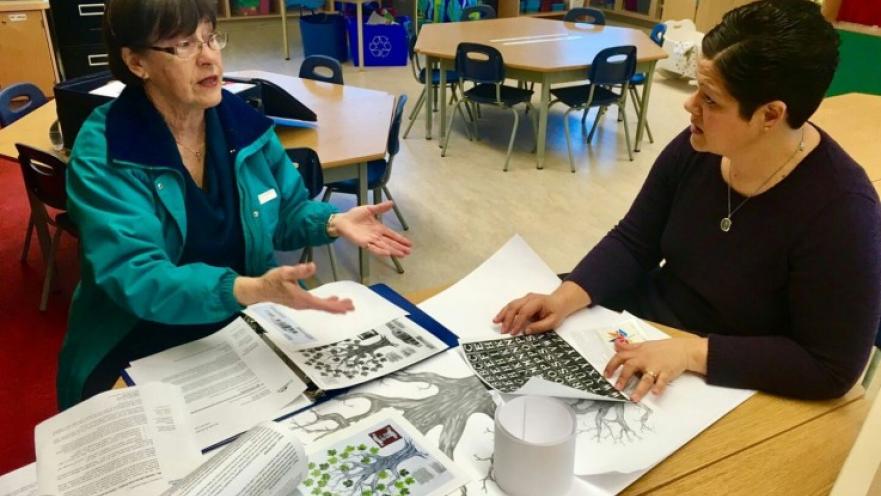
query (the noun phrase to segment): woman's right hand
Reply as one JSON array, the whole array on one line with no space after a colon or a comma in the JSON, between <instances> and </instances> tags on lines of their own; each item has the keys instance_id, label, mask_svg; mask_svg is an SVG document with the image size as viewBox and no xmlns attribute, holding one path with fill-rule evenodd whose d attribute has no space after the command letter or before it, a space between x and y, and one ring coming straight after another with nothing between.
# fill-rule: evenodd
<instances>
[{"instance_id":1,"label":"woman's right hand","mask_svg":"<svg viewBox=\"0 0 881 496\"><path fill-rule=\"evenodd\" d=\"M239 303L245 306L262 302L271 302L281 304L296 309L313 309L326 311L332 313L343 313L354 310L354 305L350 299L340 299L334 296L326 298L319 298L304 290L299 284L299 280L306 279L314 275L316 268L314 263L307 263L290 266L283 266L272 269L259 277L237 277L234 284L233 292Z\"/></svg>"},{"instance_id":2,"label":"woman's right hand","mask_svg":"<svg viewBox=\"0 0 881 496\"><path fill-rule=\"evenodd\" d=\"M564 319L577 310L588 306L591 301L589 295L578 285L569 281L565 281L550 295L544 294L530 293L509 303L494 317L493 322L501 325L500 333L516 335L522 333L529 334L545 332L555 329Z\"/></svg>"}]
</instances>

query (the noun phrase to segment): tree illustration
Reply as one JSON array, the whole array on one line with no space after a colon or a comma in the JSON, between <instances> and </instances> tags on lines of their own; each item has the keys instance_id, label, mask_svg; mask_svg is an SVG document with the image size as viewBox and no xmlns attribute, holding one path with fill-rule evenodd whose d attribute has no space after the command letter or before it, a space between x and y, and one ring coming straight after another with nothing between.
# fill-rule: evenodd
<instances>
[{"instance_id":1,"label":"tree illustration","mask_svg":"<svg viewBox=\"0 0 881 496\"><path fill-rule=\"evenodd\" d=\"M644 433L652 431L649 421L653 411L642 403L597 401L593 400L580 400L570 403L580 421L587 420L589 427L579 430L579 433L592 433L592 439L598 443L608 440L618 443L627 443L641 440ZM633 419L635 416L638 424L634 425Z\"/></svg>"},{"instance_id":2,"label":"tree illustration","mask_svg":"<svg viewBox=\"0 0 881 496\"><path fill-rule=\"evenodd\" d=\"M410 439L405 439L404 447L389 455L381 455L378 446L368 448L363 442L357 446L350 444L340 451L336 449L330 449L326 451L327 459L322 463L309 463L307 476L301 484L306 489L305 493L320 496L334 496L338 494L368 496L405 496L410 494L410 487L417 482L407 470L399 467L403 462L417 457L426 458L427 454L419 450Z\"/></svg>"},{"instance_id":3,"label":"tree illustration","mask_svg":"<svg viewBox=\"0 0 881 496\"><path fill-rule=\"evenodd\" d=\"M366 375L370 372L377 372L388 360L379 350L386 347L394 348L395 344L390 341L387 336L381 336L374 330L361 336L357 339L349 339L336 343L301 351L307 359L306 364L313 367L327 375L344 375L350 379L357 375ZM367 341L376 337L380 338L368 343Z\"/></svg>"},{"instance_id":4,"label":"tree illustration","mask_svg":"<svg viewBox=\"0 0 881 496\"><path fill-rule=\"evenodd\" d=\"M493 419L495 410L495 404L480 380L473 376L458 378L447 377L431 372L400 371L388 377L400 382L425 384L424 389L437 389L436 393L424 398L393 397L358 390L341 397L339 401L345 404L365 399L368 403L366 411L347 417L339 413L329 412L320 408L310 410L294 420L296 426L310 433L320 433L319 438L329 433L348 426L386 408L393 408L402 412L404 417L409 421L422 433L426 433L436 426L442 426L439 442L439 449L452 458L455 449L465 429L467 422L472 415L481 414Z\"/></svg>"}]
</instances>

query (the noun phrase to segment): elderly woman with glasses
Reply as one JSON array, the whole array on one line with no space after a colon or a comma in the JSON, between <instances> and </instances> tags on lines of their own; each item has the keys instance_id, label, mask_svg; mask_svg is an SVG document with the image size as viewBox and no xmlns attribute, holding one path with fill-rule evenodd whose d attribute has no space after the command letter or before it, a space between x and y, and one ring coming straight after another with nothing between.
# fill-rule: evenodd
<instances>
[{"instance_id":1,"label":"elderly woman with glasses","mask_svg":"<svg viewBox=\"0 0 881 496\"><path fill-rule=\"evenodd\" d=\"M314 274L313 264L277 267L273 252L325 244L340 236L379 255L407 256L411 242L377 222L376 217L393 207L390 202L337 213L330 204L310 201L302 179L275 135L271 121L222 88L222 50L228 37L216 29L215 0L109 0L103 25L111 71L127 87L117 99L95 110L83 126L72 151L68 176L69 210L81 233L82 278L73 298L68 331L60 357L58 383L59 406L63 409L112 386L121 371L130 361L212 333L233 319L243 307L258 302L275 302L293 307L345 312L354 309L351 300L320 299L302 290L297 282Z\"/></svg>"}]
</instances>

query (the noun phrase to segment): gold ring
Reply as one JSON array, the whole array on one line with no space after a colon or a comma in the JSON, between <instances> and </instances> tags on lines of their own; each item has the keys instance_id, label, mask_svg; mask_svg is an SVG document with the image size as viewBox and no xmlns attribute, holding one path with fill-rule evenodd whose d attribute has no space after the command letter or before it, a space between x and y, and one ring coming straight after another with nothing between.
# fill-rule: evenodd
<instances>
[{"instance_id":1,"label":"gold ring","mask_svg":"<svg viewBox=\"0 0 881 496\"><path fill-rule=\"evenodd\" d=\"M656 381L657 379L657 374L653 371L646 370L644 373L649 376L652 377L653 381Z\"/></svg>"}]
</instances>

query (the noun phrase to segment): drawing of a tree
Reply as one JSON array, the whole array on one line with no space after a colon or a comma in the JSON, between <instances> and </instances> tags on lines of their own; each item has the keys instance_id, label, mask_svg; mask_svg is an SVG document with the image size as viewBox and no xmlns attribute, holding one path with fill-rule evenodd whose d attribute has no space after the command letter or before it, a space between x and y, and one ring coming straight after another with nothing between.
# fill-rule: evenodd
<instances>
[{"instance_id":1,"label":"drawing of a tree","mask_svg":"<svg viewBox=\"0 0 881 496\"><path fill-rule=\"evenodd\" d=\"M341 397L339 401L346 403L358 400L366 400L368 404L367 411L348 417L336 412L329 412L324 409L312 409L295 420L297 426L309 432L320 432L319 438L329 433L348 426L386 408L395 408L422 433L426 433L438 425L442 426L439 442L439 449L452 458L455 449L465 429L467 422L472 415L483 414L491 419L494 417L495 405L481 381L474 376L459 378L453 378L430 372L419 372L401 371L389 376L394 380L405 383L422 383L427 388L437 388L437 393L424 398L393 397L362 391L356 391ZM329 421L333 427L317 427L322 425L326 426Z\"/></svg>"},{"instance_id":2,"label":"drawing of a tree","mask_svg":"<svg viewBox=\"0 0 881 496\"><path fill-rule=\"evenodd\" d=\"M589 426L579 430L579 433L592 433L593 441L600 442L610 440L616 443L633 442L642 439L642 434L652 431L649 422L653 410L642 404L636 404L628 402L614 402L587 400L581 400L570 403L581 424L587 419Z\"/></svg>"},{"instance_id":3,"label":"drawing of a tree","mask_svg":"<svg viewBox=\"0 0 881 496\"><path fill-rule=\"evenodd\" d=\"M406 469L399 468L403 462L416 457L426 458L426 454L417 449L410 439L406 439L404 447L390 455L380 455L378 447L368 447L363 443L356 446L349 444L341 451L334 449L328 449L326 461L319 463L309 463L307 477L302 483L308 494L319 496L331 496L339 494L369 496L405 496L410 494L409 487L417 482Z\"/></svg>"},{"instance_id":4,"label":"drawing of a tree","mask_svg":"<svg viewBox=\"0 0 881 496\"><path fill-rule=\"evenodd\" d=\"M307 358L306 364L312 366L328 375L344 375L349 378L356 376L378 371L387 360L379 350L386 347L396 347L386 336L381 336L375 331L371 331L373 337L380 337L371 343L361 339L349 339L341 342L305 350L301 353Z\"/></svg>"}]
</instances>

